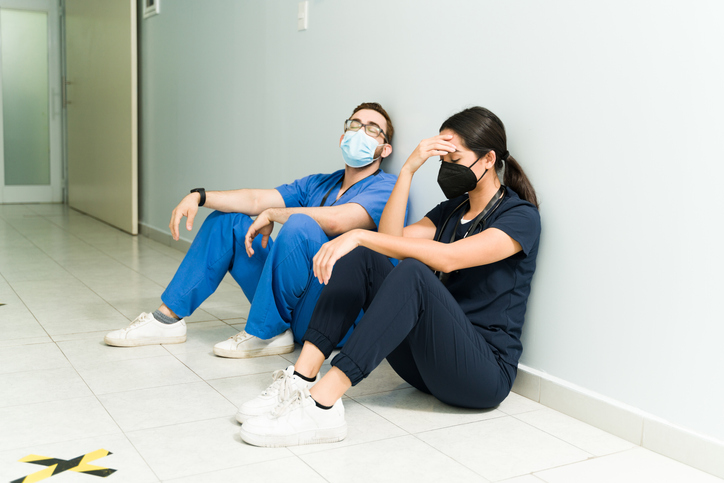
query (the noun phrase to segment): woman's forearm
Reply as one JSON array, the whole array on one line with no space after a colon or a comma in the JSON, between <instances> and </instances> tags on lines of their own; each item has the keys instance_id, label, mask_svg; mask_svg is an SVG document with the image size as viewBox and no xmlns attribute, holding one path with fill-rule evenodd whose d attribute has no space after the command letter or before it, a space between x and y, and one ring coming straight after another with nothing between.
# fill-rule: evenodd
<instances>
[{"instance_id":1,"label":"woman's forearm","mask_svg":"<svg viewBox=\"0 0 724 483\"><path fill-rule=\"evenodd\" d=\"M396 183L381 216L378 232L396 236L402 236L405 222L405 216L407 204L412 178L412 173L403 168L398 176Z\"/></svg>"},{"instance_id":2,"label":"woman's forearm","mask_svg":"<svg viewBox=\"0 0 724 483\"><path fill-rule=\"evenodd\" d=\"M435 270L442 270L447 267L447 254L450 245L427 239L415 238L410 238L382 233L368 231L364 233L360 231L357 236L359 246L363 246L389 257L398 259L415 258Z\"/></svg>"}]
</instances>

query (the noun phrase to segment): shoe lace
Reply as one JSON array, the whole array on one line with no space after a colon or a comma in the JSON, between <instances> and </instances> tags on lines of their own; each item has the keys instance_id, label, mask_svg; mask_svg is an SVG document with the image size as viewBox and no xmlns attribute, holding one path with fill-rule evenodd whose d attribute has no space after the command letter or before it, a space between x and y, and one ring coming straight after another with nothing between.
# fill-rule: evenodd
<instances>
[{"instance_id":1,"label":"shoe lace","mask_svg":"<svg viewBox=\"0 0 724 483\"><path fill-rule=\"evenodd\" d=\"M301 389L297 389L293 391L290 397L284 399L271 411L271 415L276 418L294 410L299 407L303 407L303 402L309 395L308 389L305 388Z\"/></svg>"},{"instance_id":2,"label":"shoe lace","mask_svg":"<svg viewBox=\"0 0 724 483\"><path fill-rule=\"evenodd\" d=\"M264 390L263 395L268 395L275 392L278 394L278 400L282 401L289 398L291 396L294 389L293 382L293 377L288 374L286 370L276 370L272 375L274 382Z\"/></svg>"},{"instance_id":3,"label":"shoe lace","mask_svg":"<svg viewBox=\"0 0 724 483\"><path fill-rule=\"evenodd\" d=\"M241 342L247 339L252 337L251 335L242 330L242 331L233 336L228 339L230 339L237 343Z\"/></svg>"},{"instance_id":4,"label":"shoe lace","mask_svg":"<svg viewBox=\"0 0 724 483\"><path fill-rule=\"evenodd\" d=\"M148 317L153 315L146 313L141 313L137 318L133 320L129 326L122 330L127 331L138 326L147 321Z\"/></svg>"}]
</instances>

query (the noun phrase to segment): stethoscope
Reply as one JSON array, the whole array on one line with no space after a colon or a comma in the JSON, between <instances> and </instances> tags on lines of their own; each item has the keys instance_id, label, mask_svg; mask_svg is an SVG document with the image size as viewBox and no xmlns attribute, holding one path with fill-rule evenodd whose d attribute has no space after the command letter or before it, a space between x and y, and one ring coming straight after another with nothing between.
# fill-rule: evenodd
<instances>
[{"instance_id":1,"label":"stethoscope","mask_svg":"<svg viewBox=\"0 0 724 483\"><path fill-rule=\"evenodd\" d=\"M481 213L476 216L470 223L469 227L462 238L465 238L476 230L477 227L482 224L482 229L484 230L487 219L492 215L502 202L505 192L505 186L502 184L498 190L488 203ZM448 223L456 212L461 208L469 204L469 198L458 205L448 216L445 220L434 241L440 241ZM453 243L456 239L458 229L460 225L463 213L458 218L454 229L448 243ZM450 277L451 273L435 271L435 274L444 285Z\"/></svg>"},{"instance_id":2,"label":"stethoscope","mask_svg":"<svg viewBox=\"0 0 724 483\"><path fill-rule=\"evenodd\" d=\"M341 179L330 188L323 198L319 206L324 207L328 197L335 188L342 185L344 178L344 173ZM375 176L382 171L378 168L375 172L356 182L352 185L337 199L329 206L332 206L345 194L350 191L352 187L353 187L358 183L371 176Z\"/></svg>"}]
</instances>

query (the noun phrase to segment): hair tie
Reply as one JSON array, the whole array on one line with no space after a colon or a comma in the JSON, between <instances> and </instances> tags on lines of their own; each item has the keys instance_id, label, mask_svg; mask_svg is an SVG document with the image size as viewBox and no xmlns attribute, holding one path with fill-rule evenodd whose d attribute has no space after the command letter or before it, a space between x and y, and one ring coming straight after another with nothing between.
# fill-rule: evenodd
<instances>
[{"instance_id":1,"label":"hair tie","mask_svg":"<svg viewBox=\"0 0 724 483\"><path fill-rule=\"evenodd\" d=\"M501 156L501 158L503 161L507 161L508 158L510 154L509 155L509 151L506 150Z\"/></svg>"}]
</instances>

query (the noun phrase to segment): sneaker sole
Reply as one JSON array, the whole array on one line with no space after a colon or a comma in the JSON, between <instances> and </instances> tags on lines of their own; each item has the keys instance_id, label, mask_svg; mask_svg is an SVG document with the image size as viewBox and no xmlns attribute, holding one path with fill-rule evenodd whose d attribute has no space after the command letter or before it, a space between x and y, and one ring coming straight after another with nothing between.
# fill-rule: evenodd
<instances>
[{"instance_id":1,"label":"sneaker sole","mask_svg":"<svg viewBox=\"0 0 724 483\"><path fill-rule=\"evenodd\" d=\"M223 349L214 347L213 351L215 355L227 358L252 358L273 355L278 355L290 353L294 351L294 344L292 343L291 345L272 348L266 348L255 350L240 351Z\"/></svg>"},{"instance_id":2,"label":"sneaker sole","mask_svg":"<svg viewBox=\"0 0 724 483\"><path fill-rule=\"evenodd\" d=\"M241 439L248 444L263 447L282 447L312 444L332 443L342 441L347 436L347 425L345 421L344 425L334 428L329 428L307 431L289 435L264 435L252 433L245 431L243 425L240 431Z\"/></svg>"},{"instance_id":3,"label":"sneaker sole","mask_svg":"<svg viewBox=\"0 0 724 483\"><path fill-rule=\"evenodd\" d=\"M127 347L133 347L149 345L174 344L184 343L188 337L184 336L155 338L133 339L115 339L104 337L104 341L108 346Z\"/></svg>"}]
</instances>

